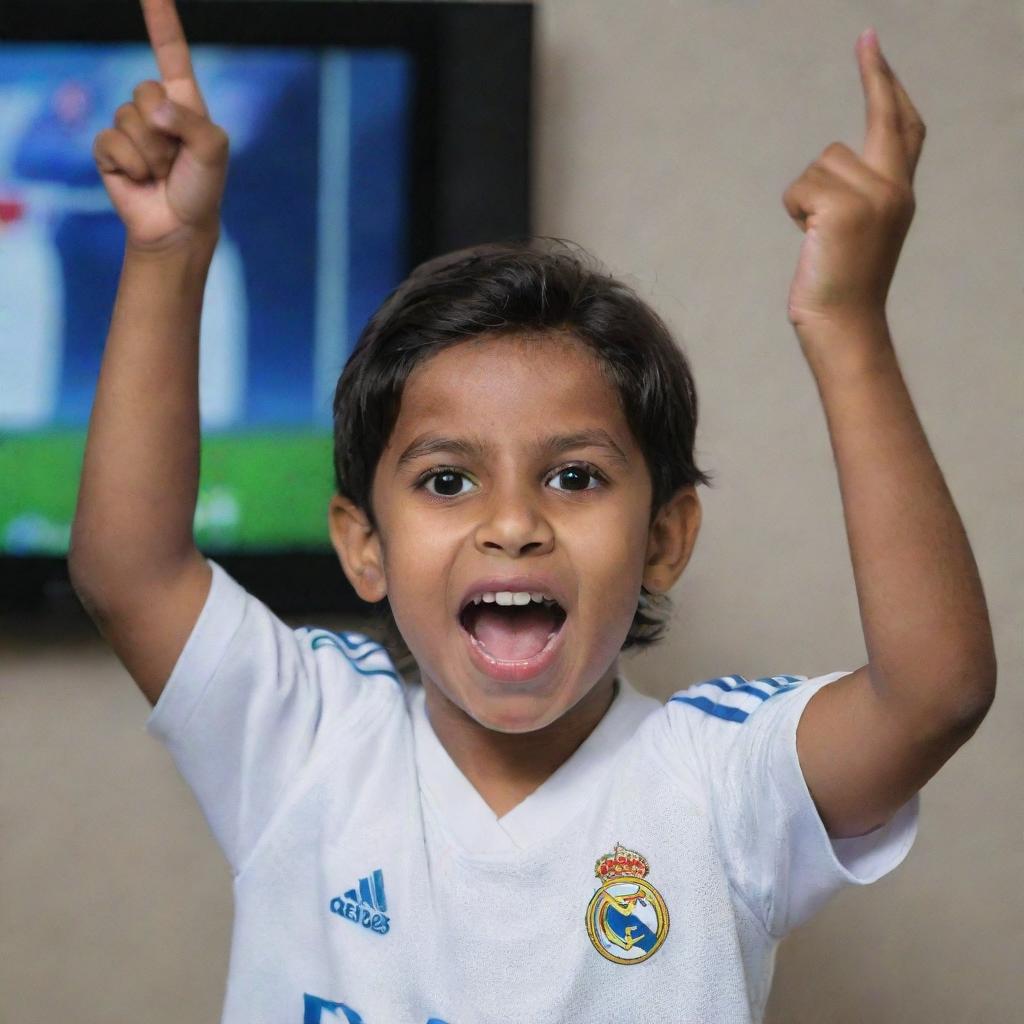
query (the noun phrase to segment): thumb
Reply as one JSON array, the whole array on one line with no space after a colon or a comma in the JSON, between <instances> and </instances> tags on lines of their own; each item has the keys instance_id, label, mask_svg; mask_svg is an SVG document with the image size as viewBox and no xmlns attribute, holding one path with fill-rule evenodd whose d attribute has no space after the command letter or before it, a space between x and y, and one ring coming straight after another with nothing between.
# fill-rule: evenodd
<instances>
[{"instance_id":1,"label":"thumb","mask_svg":"<svg viewBox=\"0 0 1024 1024\"><path fill-rule=\"evenodd\" d=\"M168 99L153 109L149 118L155 127L166 134L179 139L198 163L205 166L218 166L226 162L228 151L228 138L226 132L207 117Z\"/></svg>"}]
</instances>

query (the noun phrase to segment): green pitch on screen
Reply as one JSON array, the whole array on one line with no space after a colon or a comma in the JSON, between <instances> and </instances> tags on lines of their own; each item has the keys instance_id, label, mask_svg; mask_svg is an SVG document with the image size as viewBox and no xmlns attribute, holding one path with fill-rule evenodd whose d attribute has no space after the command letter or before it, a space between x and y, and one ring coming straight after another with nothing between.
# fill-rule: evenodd
<instances>
[{"instance_id":1,"label":"green pitch on screen","mask_svg":"<svg viewBox=\"0 0 1024 1024\"><path fill-rule=\"evenodd\" d=\"M333 491L332 438L326 433L248 433L205 437L202 442L200 486L195 519L195 539L203 550L256 551L291 548L327 548L327 504ZM85 431L0 436L0 553L34 555L64 555L67 551L85 444Z\"/></svg>"}]
</instances>

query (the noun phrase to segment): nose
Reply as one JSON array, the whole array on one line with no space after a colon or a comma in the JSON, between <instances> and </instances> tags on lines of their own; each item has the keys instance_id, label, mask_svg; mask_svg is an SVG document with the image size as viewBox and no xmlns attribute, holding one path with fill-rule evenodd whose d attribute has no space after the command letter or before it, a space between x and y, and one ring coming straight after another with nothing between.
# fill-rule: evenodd
<instances>
[{"instance_id":1,"label":"nose","mask_svg":"<svg viewBox=\"0 0 1024 1024\"><path fill-rule=\"evenodd\" d=\"M552 550L554 541L554 531L539 505L539 499L523 492L521 488L508 487L496 489L475 532L476 549L485 554L494 554L502 552L511 557L544 554Z\"/></svg>"}]
</instances>

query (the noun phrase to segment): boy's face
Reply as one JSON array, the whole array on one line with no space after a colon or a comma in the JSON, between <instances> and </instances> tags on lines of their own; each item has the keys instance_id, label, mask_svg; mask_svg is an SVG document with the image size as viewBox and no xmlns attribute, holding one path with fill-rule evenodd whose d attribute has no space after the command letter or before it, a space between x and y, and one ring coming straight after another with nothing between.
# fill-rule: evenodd
<instances>
[{"instance_id":1,"label":"boy's face","mask_svg":"<svg viewBox=\"0 0 1024 1024\"><path fill-rule=\"evenodd\" d=\"M375 472L372 495L378 531L347 500L335 497L331 512L332 535L348 576L365 600L387 596L401 634L420 667L423 684L488 729L511 733L536 731L561 718L597 687L611 689L619 651L631 624L643 583L656 592L668 589L686 562L699 519L699 503L689 487L665 522L649 529L652 487L645 461L625 419L616 390L606 379L596 358L582 343L563 335L476 338L441 351L414 369L403 390L399 416ZM557 600L508 607L482 596L502 593L539 594Z\"/></svg>"}]
</instances>

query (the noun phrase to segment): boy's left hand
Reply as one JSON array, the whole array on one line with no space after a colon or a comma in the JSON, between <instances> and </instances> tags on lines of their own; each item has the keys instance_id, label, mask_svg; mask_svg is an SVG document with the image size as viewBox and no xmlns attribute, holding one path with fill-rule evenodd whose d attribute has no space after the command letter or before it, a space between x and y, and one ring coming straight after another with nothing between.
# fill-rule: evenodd
<instances>
[{"instance_id":1,"label":"boy's left hand","mask_svg":"<svg viewBox=\"0 0 1024 1024\"><path fill-rule=\"evenodd\" d=\"M862 157L840 142L834 142L789 186L783 197L784 206L805 234L788 301L788 316L803 343L816 333L885 321L885 302L904 238L908 232L915 209L912 181L925 136L925 124L879 49L876 35L870 30L859 37L856 48L866 103L867 125Z\"/></svg>"}]
</instances>

